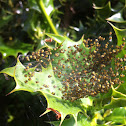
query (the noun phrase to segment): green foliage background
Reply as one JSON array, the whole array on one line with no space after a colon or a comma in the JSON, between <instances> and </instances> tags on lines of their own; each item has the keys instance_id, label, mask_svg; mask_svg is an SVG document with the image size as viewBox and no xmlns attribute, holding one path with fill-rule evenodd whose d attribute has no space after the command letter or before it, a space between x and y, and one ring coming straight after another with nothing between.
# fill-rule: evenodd
<instances>
[{"instance_id":1,"label":"green foliage background","mask_svg":"<svg viewBox=\"0 0 126 126\"><path fill-rule=\"evenodd\" d=\"M117 0L110 1L104 0L90 0L92 1L84 0L86 1L78 0L62 0L56 1L48 0L50 1L42 0L26 0L28 1L20 0L22 1L14 0L4 0L0 2L0 19L0 69L4 73L6 73L11 76L0 74L0 99L2 104L0 104L0 125L19 126L25 125L29 126L34 125L36 126L41 125L52 125L44 121L52 121L56 120L55 115L53 112L46 115L40 118L39 117L46 109L48 101L48 107L52 107L61 112L60 108L55 107L56 103L55 98L50 95L46 94L43 97L40 92L35 93L31 93L23 91L19 91L7 96L6 95L15 88L15 84L14 80L10 76L14 77L13 70L15 70L11 66L15 66L17 56L20 54L24 55L28 53L47 46L53 48L57 43L59 44L64 41L66 41L66 45L71 42L78 40L82 37L83 33L85 39L90 38L96 38L100 35L104 37L108 37L110 31L112 31L113 43L114 45L118 44L119 46L122 42L122 37L126 37L126 4L124 0L115 1ZM120 87L118 91L113 88L109 93L101 95L100 97L94 99L94 101L92 104L92 98L89 98L90 104L85 103L88 107L82 109L88 114L86 115L79 113L77 120L78 120L77 124L80 126L85 125L85 126L92 125L126 125L125 116L126 111L125 107L126 103L125 88L125 84ZM71 114L72 109L76 111L74 115L79 111L77 105L81 103L76 103L71 106L69 103L65 103L69 106L69 110L63 106L64 119L66 114ZM69 125L75 125L75 120L71 115L70 118L65 120L62 125L66 126ZM48 36L56 40L56 43L46 43L42 44L42 41ZM119 56L123 56L126 52L124 50ZM63 101L59 99L59 105L60 107ZM52 123L56 125L60 125L58 121ZM42 9L42 3L46 7ZM110 101L109 105L104 101ZM2 69L9 67L11 68L3 70ZM55 33L53 34L46 34L48 33ZM110 22L112 23L108 23L107 20ZM55 104L53 105L52 100ZM28 89L31 91L31 88ZM64 35L68 37L64 37ZM19 75L22 73L18 73Z\"/></svg>"}]
</instances>

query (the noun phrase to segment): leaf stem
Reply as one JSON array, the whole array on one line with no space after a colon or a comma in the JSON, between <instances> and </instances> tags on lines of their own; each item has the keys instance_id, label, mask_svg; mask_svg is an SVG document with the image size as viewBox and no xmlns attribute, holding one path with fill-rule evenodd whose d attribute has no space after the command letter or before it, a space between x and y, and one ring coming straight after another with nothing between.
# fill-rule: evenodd
<instances>
[{"instance_id":1,"label":"leaf stem","mask_svg":"<svg viewBox=\"0 0 126 126\"><path fill-rule=\"evenodd\" d=\"M39 7L42 13L45 17L51 29L52 29L53 33L58 35L58 33L50 17L46 12L43 2L43 0L36 0Z\"/></svg>"}]
</instances>

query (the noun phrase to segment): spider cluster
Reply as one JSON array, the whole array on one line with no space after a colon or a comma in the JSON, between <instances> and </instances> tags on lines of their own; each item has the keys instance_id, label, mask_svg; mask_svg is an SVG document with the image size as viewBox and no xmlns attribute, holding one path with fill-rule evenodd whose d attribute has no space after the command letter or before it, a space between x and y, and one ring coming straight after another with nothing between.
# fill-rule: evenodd
<instances>
[{"instance_id":1,"label":"spider cluster","mask_svg":"<svg viewBox=\"0 0 126 126\"><path fill-rule=\"evenodd\" d=\"M57 47L52 50L48 49L45 50L41 49L36 52L34 52L30 55L25 57L27 61L36 60L32 63L28 63L24 71L28 71L28 69L34 66L34 62L36 64L37 61L36 70L36 71L40 71L40 69L37 69L38 65L39 66L46 68L48 65L50 61L52 64L54 75L61 82L62 86L62 88L57 89L62 92L62 98L66 100L70 100L72 101L89 96L95 97L98 93L107 93L109 89L110 89L112 85L120 85L125 82L121 78L125 77L124 71L125 73L126 69L126 55L125 53L124 57L120 57L117 55L123 51L121 50L125 50L125 42L119 46L110 45L108 41L105 45L101 43L106 39L100 36L99 37L99 38L94 40L94 42L92 39L88 39L83 41L83 47L81 44L79 45L76 44L68 47L64 48L64 45ZM50 79L53 77L49 73L48 78ZM28 74L29 76L34 75L34 72ZM55 95L55 92L52 92L53 95ZM40 82L35 82L38 83ZM47 84L46 87L48 86Z\"/></svg>"}]
</instances>

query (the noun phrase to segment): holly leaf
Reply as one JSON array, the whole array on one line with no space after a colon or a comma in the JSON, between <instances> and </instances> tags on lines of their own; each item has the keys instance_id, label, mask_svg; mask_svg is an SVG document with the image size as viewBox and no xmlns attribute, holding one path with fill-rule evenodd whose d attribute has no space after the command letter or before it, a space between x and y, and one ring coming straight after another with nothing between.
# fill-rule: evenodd
<instances>
[{"instance_id":1,"label":"holly leaf","mask_svg":"<svg viewBox=\"0 0 126 126\"><path fill-rule=\"evenodd\" d=\"M125 116L126 114L126 109L123 107L119 107L121 108L115 108L110 115L103 119L106 121L112 121L112 123L117 123L126 124L125 122L126 118Z\"/></svg>"},{"instance_id":2,"label":"holly leaf","mask_svg":"<svg viewBox=\"0 0 126 126\"><path fill-rule=\"evenodd\" d=\"M120 29L114 26L112 23L108 22L113 28L115 32L117 39L117 45L119 45L119 46L125 42L126 42L126 29ZM126 45L123 46L125 46L121 53L117 56L121 57L124 56L126 53L126 49L125 51Z\"/></svg>"},{"instance_id":3,"label":"holly leaf","mask_svg":"<svg viewBox=\"0 0 126 126\"><path fill-rule=\"evenodd\" d=\"M5 58L11 55L15 57L17 57L17 55L19 52L23 54L24 55L28 54L26 53L29 52L31 49L32 51L32 47L31 44L22 43L18 40L14 40L14 41L16 44L12 46L9 46L5 45L3 40L1 36L0 38L0 52L2 53L3 57L4 58Z\"/></svg>"},{"instance_id":4,"label":"holly leaf","mask_svg":"<svg viewBox=\"0 0 126 126\"><path fill-rule=\"evenodd\" d=\"M17 63L13 71L12 69L13 76L16 82L16 86L10 93L21 90L23 90L31 92L39 92L44 95L47 101L47 108L51 108L52 109L47 109L42 115L46 114L47 113L52 110L53 110L61 114L61 118L60 125L62 124L64 120L67 115L72 115L75 121L76 126L77 125L77 121L78 113L81 112L86 115L88 108L90 109L90 107L95 99L91 98L92 97L84 98L87 94L86 95L85 90L90 90L90 86L92 87L89 82L91 82L90 74L91 72L91 77L94 78L96 77L92 75L101 74L103 74L96 70L98 68L88 69L88 68L92 68L91 65L95 58L89 57L87 57L92 55L89 55L94 53L94 57L96 53L95 48L97 47L91 46L93 47L89 48L83 43L85 42L86 44L86 40L83 40L83 36L80 41L76 42L75 42L71 40L65 36L64 37L57 35L47 34L48 36L53 38L53 39L58 41L59 46L57 46L51 50L51 49L46 48L45 51L42 49L40 49L36 52L32 52L32 54L24 58L25 59L27 60L27 64L25 67L25 63L21 63L21 59L23 59L20 55L17 59ZM98 98L100 101L102 98L102 102L97 102L97 103L96 107L100 106L99 109L103 108L103 106L101 105L104 105L104 108L111 108L123 106L126 104L125 99L126 101L125 97L121 97L126 95L121 94L113 89L114 93L113 92L113 96L118 96L120 98L116 98L112 97L111 102L110 101L111 95L111 91L109 95L109 93L105 96ZM94 89L91 89L92 93L88 92L90 96L94 95L93 93ZM111 103L109 104L102 104L103 102L104 101ZM9 73L6 69L1 72L5 73L3 72ZM86 87L85 85L84 81L88 82L87 83ZM86 68L89 70L84 73ZM100 87L98 90L101 90L101 84ZM102 57L106 57L103 54ZM95 69L97 73L93 72L95 71ZM123 100L124 102L120 104ZM99 82L101 81L100 79ZM81 90L84 89L83 91Z\"/></svg>"},{"instance_id":5,"label":"holly leaf","mask_svg":"<svg viewBox=\"0 0 126 126\"><path fill-rule=\"evenodd\" d=\"M119 45L119 46L125 42L126 42L126 38L125 40L126 36L126 29L120 29L114 26L112 23L108 22L113 28L115 32L117 39L117 45ZM118 89L118 91L124 94L126 94L125 91L126 93L126 78L125 77L120 79L125 82L122 84L121 85ZM117 57L121 57L122 58L126 53L126 45L124 45L124 49L117 55ZM126 77L126 71L125 71L123 73ZM125 60L124 63L125 65Z\"/></svg>"},{"instance_id":6,"label":"holly leaf","mask_svg":"<svg viewBox=\"0 0 126 126\"><path fill-rule=\"evenodd\" d=\"M25 66L21 63L20 59L21 57L20 55L17 59L17 65L12 68L7 68L2 71L1 72L1 73L5 73L11 75L14 77L16 84L16 86L10 93L21 90L32 92L38 92L38 91L45 96L48 105L47 108L52 108L56 110L60 113L61 113L61 119L60 126L67 115L72 115L74 118L77 125L77 117L79 112L85 113L87 107L92 105L92 99L88 98L83 98L72 102L69 100L62 99L63 95L62 91L60 89L64 88L63 87L62 80L54 74L54 70L53 69L56 65L58 60L59 58L59 60L64 57L64 58L68 58L67 52L71 50L68 49L65 53L60 53L60 55L57 60L50 62L49 60L47 67L45 67L41 65L40 66L41 71L36 71L37 66L38 64L28 69L27 70L27 66ZM65 49L70 46L74 49L73 45L79 45L79 47L84 49L87 52L85 53L89 53L89 49L83 45L83 38L79 41L78 42L74 42L68 38L66 37L64 37L65 42L62 42L63 37L60 36L56 38L59 39L59 44L61 41L63 45L59 48L51 52L54 53L50 56L51 60L54 56L56 59L56 54L59 53L59 50L64 49ZM62 72L67 72L70 70L75 69L69 62L70 69L66 69ZM46 110L42 115L46 114L50 110ZM79 51L77 56L81 55L81 53ZM9 71L13 71L11 72L9 74ZM61 63L65 63L64 61Z\"/></svg>"},{"instance_id":7,"label":"holly leaf","mask_svg":"<svg viewBox=\"0 0 126 126\"><path fill-rule=\"evenodd\" d=\"M81 117L78 117L78 113L81 112L83 112L83 116L81 116L82 120L80 119L80 124L81 122L81 121L85 120L86 122L87 117L85 116L84 115L86 111L83 110L86 110L87 106L88 106L92 105L92 101L88 98L84 98L73 102L70 102L68 99L67 101L57 97L51 95L46 93L43 93L47 100L48 104L47 108L52 108L58 111L61 115L61 121L55 122L55 123L59 125L59 124L61 125L62 123L62 126L64 125L64 122L63 124L65 117L68 115L72 115L72 117L73 115L72 120L70 120L70 122L72 121L73 122L77 125L78 123L77 118L79 118ZM43 115L49 112L51 110L47 110L41 115ZM69 125L69 121L67 122L65 124L68 123ZM84 104L83 102L84 100ZM87 122L88 124L88 121Z\"/></svg>"},{"instance_id":8,"label":"holly leaf","mask_svg":"<svg viewBox=\"0 0 126 126\"><path fill-rule=\"evenodd\" d=\"M14 67L10 67L2 70L1 72L0 70L0 73L4 73L12 77L14 77L15 65Z\"/></svg>"},{"instance_id":9,"label":"holly leaf","mask_svg":"<svg viewBox=\"0 0 126 126\"><path fill-rule=\"evenodd\" d=\"M126 106L126 98L113 98L112 96L111 101L110 103L105 105L104 108L107 109L113 108L124 107Z\"/></svg>"},{"instance_id":10,"label":"holly leaf","mask_svg":"<svg viewBox=\"0 0 126 126\"><path fill-rule=\"evenodd\" d=\"M77 119L77 125L80 126L91 126L90 121L88 121L86 116L80 113L79 112ZM65 119L63 123L62 122L62 126L68 126L73 125L71 126L76 126L76 123L73 117L72 116L68 119ZM60 122L61 121L53 121L50 123L56 126L59 126Z\"/></svg>"},{"instance_id":11,"label":"holly leaf","mask_svg":"<svg viewBox=\"0 0 126 126\"><path fill-rule=\"evenodd\" d=\"M105 20L107 20L112 22L121 23L126 23L125 17L126 19L125 14L126 16L126 5L125 7L115 14Z\"/></svg>"},{"instance_id":12,"label":"holly leaf","mask_svg":"<svg viewBox=\"0 0 126 126\"><path fill-rule=\"evenodd\" d=\"M117 39L117 45L120 45L124 43L122 42L126 42L125 37L126 39L126 29L120 29L114 26L112 23L108 22L112 27L114 29Z\"/></svg>"},{"instance_id":13,"label":"holly leaf","mask_svg":"<svg viewBox=\"0 0 126 126\"><path fill-rule=\"evenodd\" d=\"M98 7L94 4L93 8L96 9L97 13L97 15L100 19L104 21L104 20L110 16L111 12L111 5L110 0L106 5L102 7Z\"/></svg>"}]
</instances>

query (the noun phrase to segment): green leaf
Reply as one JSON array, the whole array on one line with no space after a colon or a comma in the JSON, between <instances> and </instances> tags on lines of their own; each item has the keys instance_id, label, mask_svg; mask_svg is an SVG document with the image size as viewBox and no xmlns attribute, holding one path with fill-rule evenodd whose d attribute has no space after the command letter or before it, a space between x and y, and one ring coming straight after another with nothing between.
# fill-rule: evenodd
<instances>
[{"instance_id":1,"label":"green leaf","mask_svg":"<svg viewBox=\"0 0 126 126\"><path fill-rule=\"evenodd\" d=\"M116 91L114 87L112 87L112 96L116 98L126 98L126 95L120 92Z\"/></svg>"},{"instance_id":2,"label":"green leaf","mask_svg":"<svg viewBox=\"0 0 126 126\"><path fill-rule=\"evenodd\" d=\"M59 44L64 42L66 39L66 37L59 35L47 33L45 33L46 35L54 40L58 43L59 43Z\"/></svg>"},{"instance_id":3,"label":"green leaf","mask_svg":"<svg viewBox=\"0 0 126 126\"><path fill-rule=\"evenodd\" d=\"M33 52L32 55L28 56L26 56L28 66L24 66L19 60L20 56L17 60L17 63L14 70L14 74L13 76L16 82L16 86L14 90L11 93L15 91L23 90L31 92L39 92L44 95L47 101L47 108L51 108L58 111L61 115L61 118L60 125L62 124L64 120L67 115L72 115L75 120L76 124L80 122L77 122L78 113L81 112L86 115L88 108L90 111L91 106L92 106L93 102L96 103L96 107L92 107L95 111L95 109L118 107L126 105L126 100L125 95L124 95L119 92L114 90L114 87L113 90L113 96L117 96L120 98L116 98L112 97L111 99L111 90L106 94L97 95L97 102L95 98L87 97L89 98L84 98L82 97L86 96L85 91L79 90L76 88L77 86L81 89L86 87L80 87L83 85L83 84L85 77L87 82L90 81L89 76L85 76L87 75L83 73L83 71L87 68L83 66L87 66L92 62L84 62L90 60L93 62L92 56L89 60L87 57L91 55L96 47L89 48L83 43L87 40L83 40L83 36L78 42L75 42L66 37L63 37L59 35L47 34L49 33L45 34L52 38L58 42L59 46L57 46L51 50L47 49L43 50L38 50L38 52ZM79 80L80 82L79 84L76 80L76 76L79 77L83 77ZM96 120L100 117L96 117L92 123L92 124L96 124ZM47 109L42 115L43 115L47 113L52 110ZM90 73L92 78L94 74L99 74L99 70L97 73ZM83 117L82 120L88 119L88 117ZM29 56L35 57L33 60ZM29 62L31 63L32 67L29 66ZM74 64L79 64L78 68L77 65L72 65ZM38 67L41 71L36 70ZM40 62L41 58L43 62ZM76 71L73 74L72 71ZM88 89L88 85L86 85L87 87L86 88ZM46 55L49 53L51 55ZM40 53L40 52L44 52L45 53ZM92 69L88 69L90 70L92 71ZM93 71L95 71L95 69L93 69ZM81 75L80 71L82 71ZM75 79L73 79L74 77L75 75ZM69 62L66 61L68 60ZM45 63L46 65L43 64ZM31 68L26 68L29 67ZM90 87L90 82L89 84ZM76 90L71 90L74 89ZM38 60L39 57L39 61Z\"/></svg>"},{"instance_id":4,"label":"green leaf","mask_svg":"<svg viewBox=\"0 0 126 126\"><path fill-rule=\"evenodd\" d=\"M94 5L94 10L95 8L97 12L97 16L101 18L103 21L110 16L111 12L111 5L110 1L103 7L98 7Z\"/></svg>"},{"instance_id":5,"label":"green leaf","mask_svg":"<svg viewBox=\"0 0 126 126\"><path fill-rule=\"evenodd\" d=\"M12 77L14 77L15 66L13 67L6 68L1 71L0 72L0 73L4 73Z\"/></svg>"},{"instance_id":6,"label":"green leaf","mask_svg":"<svg viewBox=\"0 0 126 126\"><path fill-rule=\"evenodd\" d=\"M95 6L103 6L109 1L105 0L99 0L95 1L91 1L97 5Z\"/></svg>"},{"instance_id":7,"label":"green leaf","mask_svg":"<svg viewBox=\"0 0 126 126\"><path fill-rule=\"evenodd\" d=\"M115 108L110 115L103 119L106 121L112 121L112 123L117 123L126 124L126 120L125 122L126 118L125 116L126 114L126 109L123 107L119 107L121 108Z\"/></svg>"},{"instance_id":8,"label":"green leaf","mask_svg":"<svg viewBox=\"0 0 126 126\"><path fill-rule=\"evenodd\" d=\"M125 40L126 36L126 29L120 29L114 26L112 23L108 22L113 28L115 32L117 39L117 45L119 45L119 46L125 42L126 42L126 38ZM120 79L125 82L122 84L121 85L118 89L118 91L121 93L117 93L117 91L112 91L114 92L113 95L115 95L115 92L120 95L126 94L125 91L126 93L126 77L125 77ZM123 57L126 53L126 48L125 50L126 46L126 45L124 45L124 49L116 56L119 57ZM126 71L125 71L122 73L126 76ZM125 60L124 63L125 65ZM121 94L122 93L124 94Z\"/></svg>"},{"instance_id":9,"label":"green leaf","mask_svg":"<svg viewBox=\"0 0 126 126\"><path fill-rule=\"evenodd\" d=\"M52 79L49 79L48 76L49 75L55 76L53 74L51 63L50 64L46 69L44 68L42 68L42 72L35 72L33 71L35 71L35 67L31 68L27 71L25 71L25 66L23 66L23 64L18 60L20 59L17 59L17 63L15 67L14 74L15 75L13 75L16 82L16 86L14 90L12 91L25 90L31 92L37 91L44 87L43 85L45 84L49 86L49 90L48 88L43 89L45 93L49 93L51 94L52 89L55 93L56 91L56 95L58 94L59 97L61 97L61 92L53 87L55 86L53 85L58 84L57 88L58 86L60 89L60 85L61 86L59 81L52 77ZM10 72L6 71L11 69L6 69L2 71L3 74L5 71L7 75ZM29 72L34 72L34 76L35 77L30 77L29 73L31 73ZM28 79L31 78L31 79L29 82ZM27 75L27 77L24 76ZM27 82L28 80L28 84ZM40 83L42 84L39 84Z\"/></svg>"},{"instance_id":10,"label":"green leaf","mask_svg":"<svg viewBox=\"0 0 126 126\"><path fill-rule=\"evenodd\" d=\"M40 72L35 71L37 65L27 70L25 70L26 68L20 61L18 57L17 59L17 63L13 72L14 74L13 76L16 82L16 86L14 90L11 91L11 93L16 91L23 90L31 92L35 92L39 91L40 92L45 96L47 100L48 108L52 108L56 110L61 113L61 120L60 124L62 124L63 121L66 116L70 114L73 115L74 118L76 123L77 123L77 116L79 112L81 112L85 113L87 107L92 105L92 99L88 98L84 98L71 102L70 100L66 100L62 99L63 95L59 88L61 89L63 88L62 81L61 79L54 75L54 72L52 68L53 67L55 66L58 60L55 60L53 63L49 62L47 67L45 69L42 65L41 67L42 71ZM80 45L79 47L84 49L88 54L89 50L89 49L85 47L83 43L83 39L77 42L74 42L68 38L64 37L65 41L63 42L61 47L52 53L51 58L54 57L55 54L59 52L59 49L65 49L70 46L79 45ZM69 57L67 55L68 50L66 52L62 54L58 57L59 59L63 57L65 58ZM56 38L60 40L61 42L63 39L63 37L59 36L58 37L56 36L54 34L54 38ZM7 72L5 73L9 74L8 70L10 71L10 69L9 69L6 69L1 72L3 73ZM44 114L50 111L48 109ZM78 52L78 56L82 54ZM73 65L69 64L71 66L70 71ZM64 72L68 71L68 69L64 69L67 70L65 71ZM33 75L33 76L30 75L34 74ZM51 78L49 77L50 75L51 77Z\"/></svg>"},{"instance_id":11,"label":"green leaf","mask_svg":"<svg viewBox=\"0 0 126 126\"><path fill-rule=\"evenodd\" d=\"M126 105L126 95L121 92L123 90L120 90L120 92L116 90L118 89L115 89L112 85L112 89L111 102L110 103L105 105L104 108L108 109L112 108L123 107ZM123 85L122 83L121 87Z\"/></svg>"},{"instance_id":12,"label":"green leaf","mask_svg":"<svg viewBox=\"0 0 126 126\"><path fill-rule=\"evenodd\" d=\"M36 0L28 0L28 3L31 9L33 9L39 12L41 12L36 2Z\"/></svg>"},{"instance_id":13,"label":"green leaf","mask_svg":"<svg viewBox=\"0 0 126 126\"><path fill-rule=\"evenodd\" d=\"M5 45L3 40L1 36L0 37L0 52L2 53L3 57L4 58L5 58L11 55L15 57L17 57L17 55L19 52L23 54L24 55L31 50L32 50L32 48L31 44L22 43L18 40L14 40L14 44L15 42L16 44L12 46L9 46Z\"/></svg>"},{"instance_id":14,"label":"green leaf","mask_svg":"<svg viewBox=\"0 0 126 126\"><path fill-rule=\"evenodd\" d=\"M123 38L126 38L126 29L120 29L114 26L112 23L108 22L113 28L115 32L117 39L117 45L121 45L122 43L126 41L125 39L123 42Z\"/></svg>"},{"instance_id":15,"label":"green leaf","mask_svg":"<svg viewBox=\"0 0 126 126\"><path fill-rule=\"evenodd\" d=\"M118 23L126 23L125 17L126 13L126 5L124 8L117 13L106 19L106 20Z\"/></svg>"},{"instance_id":16,"label":"green leaf","mask_svg":"<svg viewBox=\"0 0 126 126\"><path fill-rule=\"evenodd\" d=\"M71 115L73 116L72 121L73 119L75 120L74 123L77 123L77 117L79 112L83 112L84 113L85 106L84 108L84 106L85 104L90 105L91 101L90 102L89 98L86 98L82 99L87 101L87 104L86 101L84 105L83 105L81 100L78 100L74 102L70 102L69 100L64 100L60 98L56 97L46 93L43 93L47 100L48 105L47 108L52 108L58 111L59 113L60 111L61 117L60 126L61 124L63 125L65 124L62 124L63 121L67 115ZM49 110L47 110L41 115L43 115L49 112ZM84 116L82 119L82 122L84 118L84 120L88 119ZM59 122L55 122L58 123L59 125Z\"/></svg>"},{"instance_id":17,"label":"green leaf","mask_svg":"<svg viewBox=\"0 0 126 126\"><path fill-rule=\"evenodd\" d=\"M90 121L88 121L86 116L80 113L79 112L77 119L77 126L91 126ZM63 123L62 122L62 126L76 126L76 125L75 121L73 117L68 118L70 119L65 119ZM59 126L60 122L58 121L54 121L50 123L54 125L56 126Z\"/></svg>"},{"instance_id":18,"label":"green leaf","mask_svg":"<svg viewBox=\"0 0 126 126\"><path fill-rule=\"evenodd\" d=\"M115 32L117 39L117 45L119 45L119 46L125 42L126 42L126 29L120 29L114 26L112 23L108 22L113 28ZM120 57L124 56L125 53L126 55L126 49L125 51L126 46L125 44L125 47L122 51L118 56Z\"/></svg>"},{"instance_id":19,"label":"green leaf","mask_svg":"<svg viewBox=\"0 0 126 126\"><path fill-rule=\"evenodd\" d=\"M126 98L113 98L112 96L111 101L110 103L105 105L104 108L107 109L116 108L121 107L125 107L126 105Z\"/></svg>"}]
</instances>

